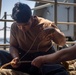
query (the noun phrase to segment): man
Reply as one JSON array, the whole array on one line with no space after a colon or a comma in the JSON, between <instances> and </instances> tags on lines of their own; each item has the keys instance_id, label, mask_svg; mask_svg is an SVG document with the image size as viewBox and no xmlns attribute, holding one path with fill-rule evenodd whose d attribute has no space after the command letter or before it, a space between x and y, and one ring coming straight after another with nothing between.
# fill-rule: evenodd
<instances>
[{"instance_id":1,"label":"man","mask_svg":"<svg viewBox=\"0 0 76 75\"><path fill-rule=\"evenodd\" d=\"M13 68L13 69L24 72L37 75L37 74L39 75L40 73L40 75L44 74L45 75L49 74L56 75L56 74L61 75L68 75L67 71L65 69L61 64L57 63L53 65L48 64L43 66L39 68L34 67L36 66L31 65L31 64L30 60L31 61L38 56L43 55L50 54L55 52L55 49L53 47L52 41L59 45L60 45L64 46L66 42L65 37L65 35L50 21L46 19L36 16L32 16L31 10L29 6L27 4L21 3L16 3L12 11L12 18L13 18L15 22L13 23L11 27L10 42L10 52L13 58L11 65ZM27 63L23 63L21 64L17 63L20 61L27 61ZM50 66L47 66L48 65Z\"/></svg>"}]
</instances>

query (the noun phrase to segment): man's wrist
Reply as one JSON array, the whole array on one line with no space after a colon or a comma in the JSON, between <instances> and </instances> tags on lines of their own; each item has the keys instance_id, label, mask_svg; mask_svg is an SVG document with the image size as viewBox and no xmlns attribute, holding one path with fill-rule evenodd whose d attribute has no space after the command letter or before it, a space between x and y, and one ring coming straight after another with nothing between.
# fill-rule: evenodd
<instances>
[{"instance_id":1,"label":"man's wrist","mask_svg":"<svg viewBox=\"0 0 76 75\"><path fill-rule=\"evenodd\" d=\"M19 56L13 56L13 58L18 58L19 60Z\"/></svg>"},{"instance_id":2,"label":"man's wrist","mask_svg":"<svg viewBox=\"0 0 76 75\"><path fill-rule=\"evenodd\" d=\"M45 54L44 56L41 56L41 62L42 64L46 63L45 60L46 62L45 58Z\"/></svg>"}]
</instances>

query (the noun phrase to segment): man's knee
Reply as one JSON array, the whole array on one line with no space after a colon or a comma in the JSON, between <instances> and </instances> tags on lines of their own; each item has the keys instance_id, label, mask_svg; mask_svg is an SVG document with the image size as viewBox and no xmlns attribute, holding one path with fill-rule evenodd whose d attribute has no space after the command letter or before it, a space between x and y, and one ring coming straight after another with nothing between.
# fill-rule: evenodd
<instances>
[{"instance_id":1,"label":"man's knee","mask_svg":"<svg viewBox=\"0 0 76 75\"><path fill-rule=\"evenodd\" d=\"M2 50L0 50L0 66L6 63L11 61L12 59L12 57L9 52Z\"/></svg>"}]
</instances>

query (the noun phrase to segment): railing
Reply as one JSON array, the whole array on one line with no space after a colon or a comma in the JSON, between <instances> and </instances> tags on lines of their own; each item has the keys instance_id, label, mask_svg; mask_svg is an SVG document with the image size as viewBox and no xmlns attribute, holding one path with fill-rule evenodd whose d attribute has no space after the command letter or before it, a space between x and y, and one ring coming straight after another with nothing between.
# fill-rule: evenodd
<instances>
[{"instance_id":1,"label":"railing","mask_svg":"<svg viewBox=\"0 0 76 75\"><path fill-rule=\"evenodd\" d=\"M8 47L11 45L7 44L0 44L0 48L3 49L6 47L6 50L10 48ZM69 46L71 46L75 44L76 42L74 41L68 41L65 43ZM53 43L53 44L57 45L54 43Z\"/></svg>"},{"instance_id":2,"label":"railing","mask_svg":"<svg viewBox=\"0 0 76 75\"><path fill-rule=\"evenodd\" d=\"M76 22L57 22L57 16L56 18L57 14L57 4L66 5L76 6L76 3L67 3L61 2L57 2L57 0L53 1L41 0L39 0L40 1L38 2L43 2L48 3L40 6L38 6L34 8L32 8L32 10L36 10L39 9L50 6L51 4L51 3L55 5L55 9L54 7L55 11L55 15L54 13L55 17L54 21L55 19L54 23L57 25L58 24L64 25L63 24L67 25L65 24L69 25L73 25L71 24L76 25ZM9 44L6 44L6 29L7 25L6 27L6 22L13 22L13 20L7 20L7 16L6 18L7 14L5 11L4 15L4 19L0 19L1 22L4 22L4 44L0 44L0 47L4 47L5 48L9 47ZM67 44L74 44L76 42L72 42L68 41ZM35 1L35 0L31 0L34 1ZM37 2L38 0L36 0Z\"/></svg>"}]
</instances>

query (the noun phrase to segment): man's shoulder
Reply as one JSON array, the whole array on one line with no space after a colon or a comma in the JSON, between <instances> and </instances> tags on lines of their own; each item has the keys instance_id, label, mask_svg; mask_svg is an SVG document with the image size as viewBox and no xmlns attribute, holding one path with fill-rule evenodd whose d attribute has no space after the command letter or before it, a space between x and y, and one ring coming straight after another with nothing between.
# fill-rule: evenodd
<instances>
[{"instance_id":1,"label":"man's shoulder","mask_svg":"<svg viewBox=\"0 0 76 75\"><path fill-rule=\"evenodd\" d=\"M37 17L39 22L39 25L43 25L43 28L50 27L53 25L53 22L49 20L42 17Z\"/></svg>"},{"instance_id":2,"label":"man's shoulder","mask_svg":"<svg viewBox=\"0 0 76 75\"><path fill-rule=\"evenodd\" d=\"M17 23L15 21L13 24L12 22L11 28L16 28L17 27Z\"/></svg>"},{"instance_id":3,"label":"man's shoulder","mask_svg":"<svg viewBox=\"0 0 76 75\"><path fill-rule=\"evenodd\" d=\"M37 17L39 21L39 23L50 24L54 23L53 22L49 20L42 17Z\"/></svg>"},{"instance_id":4,"label":"man's shoulder","mask_svg":"<svg viewBox=\"0 0 76 75\"><path fill-rule=\"evenodd\" d=\"M11 31L18 31L17 23L15 22L13 23L12 23L11 27Z\"/></svg>"}]
</instances>

